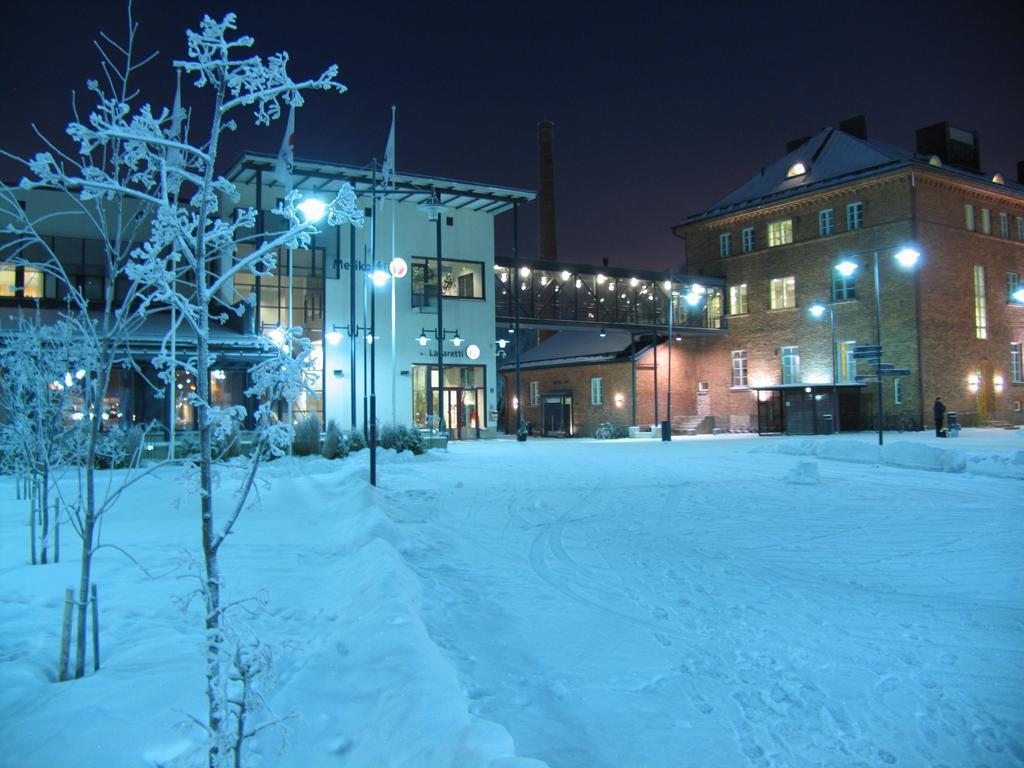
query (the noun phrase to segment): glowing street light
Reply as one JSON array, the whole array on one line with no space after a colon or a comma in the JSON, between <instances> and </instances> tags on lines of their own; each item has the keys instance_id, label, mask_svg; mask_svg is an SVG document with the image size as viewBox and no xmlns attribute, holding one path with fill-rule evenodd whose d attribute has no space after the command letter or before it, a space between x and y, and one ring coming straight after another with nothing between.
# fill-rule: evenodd
<instances>
[{"instance_id":1,"label":"glowing street light","mask_svg":"<svg viewBox=\"0 0 1024 768\"><path fill-rule=\"evenodd\" d=\"M295 207L304 215L307 222L312 223L320 221L324 216L326 212L327 206L323 201L315 197L307 197Z\"/></svg>"}]
</instances>

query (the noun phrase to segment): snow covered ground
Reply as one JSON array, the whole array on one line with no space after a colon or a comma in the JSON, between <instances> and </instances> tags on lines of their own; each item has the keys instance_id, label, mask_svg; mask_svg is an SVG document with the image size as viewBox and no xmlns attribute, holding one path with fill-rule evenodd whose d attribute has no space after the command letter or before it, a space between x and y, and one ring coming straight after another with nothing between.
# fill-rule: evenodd
<instances>
[{"instance_id":1,"label":"snow covered ground","mask_svg":"<svg viewBox=\"0 0 1024 768\"><path fill-rule=\"evenodd\" d=\"M882 450L871 433L813 438L704 437L659 441L528 440L453 444L447 453L383 455L376 490L366 486L366 453L342 460L286 459L268 465L259 508L246 512L223 553L229 599L260 595L267 606L244 622L274 650L275 679L266 688L267 700L286 725L258 736L249 753L252 765L448 768L573 768L711 766L922 766L1024 766L1024 431L965 430L959 439L939 440L928 433L888 435ZM27 567L26 512L9 479L0 479L0 767L189 766L199 764L199 735L187 718L204 712L200 619L196 602L186 605L199 538L195 498L183 497L180 470L167 469L132 488L105 524L103 539L128 551L146 573L112 547L97 553L104 669L79 681L54 685L63 590L76 583L78 562L68 530L60 566Z\"/></svg>"}]
</instances>

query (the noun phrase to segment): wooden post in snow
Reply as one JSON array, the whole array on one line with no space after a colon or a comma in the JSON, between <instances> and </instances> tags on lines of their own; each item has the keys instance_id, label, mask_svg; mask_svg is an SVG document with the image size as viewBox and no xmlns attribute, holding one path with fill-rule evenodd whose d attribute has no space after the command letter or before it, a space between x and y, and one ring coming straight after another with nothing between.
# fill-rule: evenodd
<instances>
[{"instance_id":1,"label":"wooden post in snow","mask_svg":"<svg viewBox=\"0 0 1024 768\"><path fill-rule=\"evenodd\" d=\"M70 644L74 603L74 590L67 587L65 595L65 600L61 633L61 640L58 670L58 682L62 682L68 680L68 675Z\"/></svg>"},{"instance_id":2,"label":"wooden post in snow","mask_svg":"<svg viewBox=\"0 0 1024 768\"><path fill-rule=\"evenodd\" d=\"M36 533L36 524L37 510L36 506L37 498L34 492L34 483L32 491L30 494L30 509L29 522L31 543L30 547L31 551L31 565L38 565Z\"/></svg>"},{"instance_id":3,"label":"wooden post in snow","mask_svg":"<svg viewBox=\"0 0 1024 768\"><path fill-rule=\"evenodd\" d=\"M94 663L94 671L99 671L100 667L100 649L99 644L98 611L97 585L94 582L91 586L92 618L92 635Z\"/></svg>"}]
</instances>

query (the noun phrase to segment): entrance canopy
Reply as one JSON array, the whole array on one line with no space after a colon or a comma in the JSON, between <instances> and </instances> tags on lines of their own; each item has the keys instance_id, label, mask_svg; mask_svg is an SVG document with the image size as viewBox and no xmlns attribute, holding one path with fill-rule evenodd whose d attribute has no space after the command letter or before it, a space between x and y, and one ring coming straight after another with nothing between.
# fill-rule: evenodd
<instances>
[{"instance_id":1,"label":"entrance canopy","mask_svg":"<svg viewBox=\"0 0 1024 768\"><path fill-rule=\"evenodd\" d=\"M573 264L551 261L495 258L496 322L500 325L518 322L523 327L577 329L612 329L641 332L677 333L681 335L726 335L726 323L724 313L724 279L688 276L670 273Z\"/></svg>"}]
</instances>

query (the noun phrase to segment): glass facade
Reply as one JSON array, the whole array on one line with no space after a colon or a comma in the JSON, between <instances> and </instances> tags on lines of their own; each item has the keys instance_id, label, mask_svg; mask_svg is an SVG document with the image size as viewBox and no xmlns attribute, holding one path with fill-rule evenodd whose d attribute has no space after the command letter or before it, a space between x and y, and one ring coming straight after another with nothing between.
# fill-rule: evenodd
<instances>
[{"instance_id":1,"label":"glass facade","mask_svg":"<svg viewBox=\"0 0 1024 768\"><path fill-rule=\"evenodd\" d=\"M413 391L413 422L415 427L437 429L441 418L450 437L454 439L473 439L480 436L480 429L484 427L487 410L486 397L486 370L484 366L444 366L443 398L439 401L438 370L437 365L412 365Z\"/></svg>"}]
</instances>

